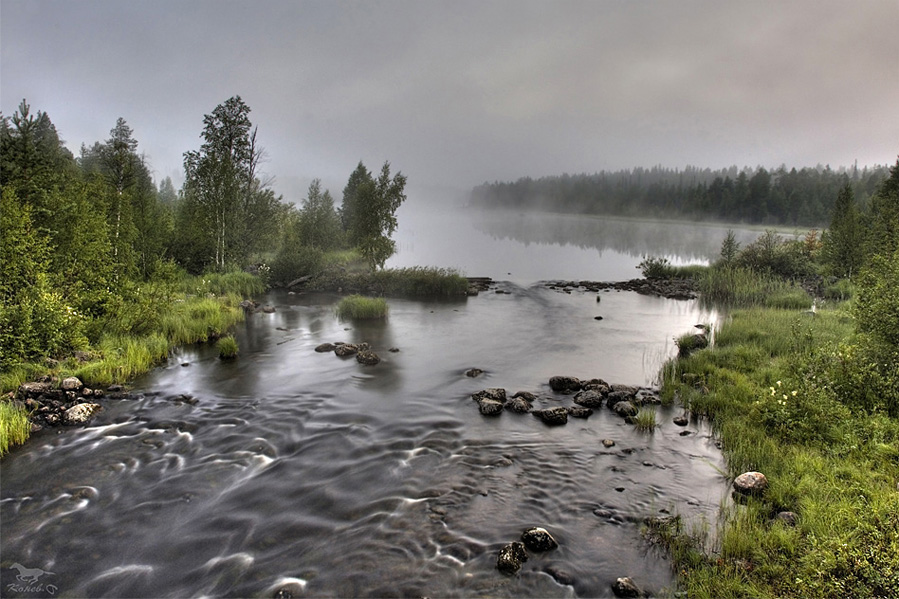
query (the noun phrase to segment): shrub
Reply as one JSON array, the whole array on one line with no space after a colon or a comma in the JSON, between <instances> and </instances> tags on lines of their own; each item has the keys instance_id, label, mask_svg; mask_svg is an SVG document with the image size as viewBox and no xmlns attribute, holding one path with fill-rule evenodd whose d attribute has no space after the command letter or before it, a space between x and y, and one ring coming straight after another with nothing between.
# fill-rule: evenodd
<instances>
[{"instance_id":1,"label":"shrub","mask_svg":"<svg viewBox=\"0 0 899 599\"><path fill-rule=\"evenodd\" d=\"M0 400L0 456L6 454L11 447L24 443L29 438L31 424L28 418L27 410L23 407L9 401L4 400Z\"/></svg>"},{"instance_id":2,"label":"shrub","mask_svg":"<svg viewBox=\"0 0 899 599\"><path fill-rule=\"evenodd\" d=\"M232 335L220 338L217 345L219 352L220 359L227 360L234 359L238 356L239 350L238 344L236 340Z\"/></svg>"},{"instance_id":3,"label":"shrub","mask_svg":"<svg viewBox=\"0 0 899 599\"><path fill-rule=\"evenodd\" d=\"M858 321L859 330L868 332L899 349L899 249L890 256L875 255L870 264L859 276L857 282L857 297L854 309L854 314Z\"/></svg>"},{"instance_id":4,"label":"shrub","mask_svg":"<svg viewBox=\"0 0 899 599\"><path fill-rule=\"evenodd\" d=\"M337 317L343 319L376 319L386 317L388 310L388 306L385 298L370 298L355 294L343 298L339 303L336 309Z\"/></svg>"},{"instance_id":5,"label":"shrub","mask_svg":"<svg viewBox=\"0 0 899 599\"><path fill-rule=\"evenodd\" d=\"M271 265L271 280L277 283L286 284L302 276L318 274L322 268L324 255L321 250L305 246L286 246L279 251Z\"/></svg>"},{"instance_id":6,"label":"shrub","mask_svg":"<svg viewBox=\"0 0 899 599\"><path fill-rule=\"evenodd\" d=\"M672 266L667 258L649 257L644 257L640 264L636 266L642 273L645 278L650 279L670 278Z\"/></svg>"},{"instance_id":7,"label":"shrub","mask_svg":"<svg viewBox=\"0 0 899 599\"><path fill-rule=\"evenodd\" d=\"M806 277L814 273L814 269L804 241L799 240L793 241L785 240L773 230L768 230L755 241L739 252L733 262L735 266L775 275L784 278Z\"/></svg>"}]
</instances>

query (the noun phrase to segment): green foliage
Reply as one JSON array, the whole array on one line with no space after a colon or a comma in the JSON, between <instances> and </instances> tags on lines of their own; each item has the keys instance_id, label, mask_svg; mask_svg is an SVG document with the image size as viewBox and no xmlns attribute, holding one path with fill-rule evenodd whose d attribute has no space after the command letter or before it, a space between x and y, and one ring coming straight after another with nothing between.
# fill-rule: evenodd
<instances>
[{"instance_id":1,"label":"green foliage","mask_svg":"<svg viewBox=\"0 0 899 599\"><path fill-rule=\"evenodd\" d=\"M872 258L869 265L861 274L857 281L857 297L854 308L854 314L857 319L861 331L868 332L899 349L899 248L890 255L877 255Z\"/></svg>"},{"instance_id":2,"label":"green foliage","mask_svg":"<svg viewBox=\"0 0 899 599\"><path fill-rule=\"evenodd\" d=\"M382 268L387 259L395 252L395 244L391 238L397 227L395 212L406 198L405 191L406 177L398 172L391 178L389 162L385 162L377 179L373 178L361 162L352 174L344 191L342 216L349 244L358 249L372 269Z\"/></svg>"},{"instance_id":3,"label":"green foliage","mask_svg":"<svg viewBox=\"0 0 899 599\"><path fill-rule=\"evenodd\" d=\"M636 429L643 432L650 432L654 430L657 425L656 418L656 411L652 408L641 408L633 418Z\"/></svg>"},{"instance_id":4,"label":"green foliage","mask_svg":"<svg viewBox=\"0 0 899 599\"><path fill-rule=\"evenodd\" d=\"M365 287L373 289L377 293L385 295L396 295L412 297L447 297L464 295L468 288L468 281L452 269L448 269L428 267L408 267L399 269L383 269L370 274L366 282Z\"/></svg>"},{"instance_id":5,"label":"green foliage","mask_svg":"<svg viewBox=\"0 0 899 599\"><path fill-rule=\"evenodd\" d=\"M848 181L840 191L833 209L830 227L823 240L823 260L829 272L837 277L850 277L858 271L865 259L864 249L865 235L861 220L861 216L857 208L852 188Z\"/></svg>"},{"instance_id":6,"label":"green foliage","mask_svg":"<svg viewBox=\"0 0 899 599\"><path fill-rule=\"evenodd\" d=\"M237 358L239 351L238 343L232 335L227 335L229 336L223 337L219 340L217 345L220 359L229 360Z\"/></svg>"},{"instance_id":7,"label":"green foliage","mask_svg":"<svg viewBox=\"0 0 899 599\"><path fill-rule=\"evenodd\" d=\"M325 251L334 249L342 245L342 232L340 226L340 219L335 209L329 190L321 191L320 180L315 179L310 185L307 197L299 214L298 233L299 240L302 245Z\"/></svg>"},{"instance_id":8,"label":"green foliage","mask_svg":"<svg viewBox=\"0 0 899 599\"><path fill-rule=\"evenodd\" d=\"M808 276L814 273L814 268L805 248L804 242L798 241L788 241L784 239L773 230L768 230L755 241L744 248L736 257L734 263L736 267L753 270L760 273L767 273L784 278L800 278Z\"/></svg>"},{"instance_id":9,"label":"green foliage","mask_svg":"<svg viewBox=\"0 0 899 599\"><path fill-rule=\"evenodd\" d=\"M699 286L702 302L709 306L728 307L745 307L765 305L799 309L811 307L812 300L802 288L792 284L775 275L740 266L716 266L709 269L699 277Z\"/></svg>"},{"instance_id":10,"label":"green foliage","mask_svg":"<svg viewBox=\"0 0 899 599\"><path fill-rule=\"evenodd\" d=\"M10 448L23 443L27 440L30 434L31 424L28 418L27 410L23 407L5 399L0 399L0 458L8 452Z\"/></svg>"},{"instance_id":11,"label":"green foliage","mask_svg":"<svg viewBox=\"0 0 899 599\"><path fill-rule=\"evenodd\" d=\"M671 266L668 258L649 257L645 257L637 267L642 273L645 278L650 279L659 279L670 278L671 274Z\"/></svg>"},{"instance_id":12,"label":"green foliage","mask_svg":"<svg viewBox=\"0 0 899 599\"><path fill-rule=\"evenodd\" d=\"M725 238L722 243L720 252L719 265L728 266L733 263L739 251L739 244L736 240L735 234L733 230L729 229Z\"/></svg>"},{"instance_id":13,"label":"green foliage","mask_svg":"<svg viewBox=\"0 0 899 599\"><path fill-rule=\"evenodd\" d=\"M388 311L388 306L385 298L372 298L354 294L341 299L337 306L336 311L338 318L343 319L375 319L386 318Z\"/></svg>"},{"instance_id":14,"label":"green foliage","mask_svg":"<svg viewBox=\"0 0 899 599\"><path fill-rule=\"evenodd\" d=\"M284 245L276 256L271 265L271 277L272 281L285 285L302 276L315 275L321 271L324 255L321 250L307 246L297 245Z\"/></svg>"}]
</instances>

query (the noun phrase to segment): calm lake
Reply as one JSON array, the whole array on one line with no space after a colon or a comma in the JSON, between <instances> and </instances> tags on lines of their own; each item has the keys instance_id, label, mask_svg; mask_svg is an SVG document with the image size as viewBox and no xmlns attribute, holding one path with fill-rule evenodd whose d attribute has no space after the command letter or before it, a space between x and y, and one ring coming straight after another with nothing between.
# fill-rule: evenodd
<instances>
[{"instance_id":1,"label":"calm lake","mask_svg":"<svg viewBox=\"0 0 899 599\"><path fill-rule=\"evenodd\" d=\"M612 383L652 385L663 362L677 351L672 338L718 318L691 301L675 301L621 292L565 294L537 284L546 279L617 280L640 277L636 266L644 255L666 256L674 262L703 262L716 256L726 228L539 214L423 211L412 205L400 209L397 254L387 266L427 265L459 268L465 275L493 277L506 293L439 301L389 300L390 316L381 322L340 322L333 313L337 295L273 292L261 300L276 306L276 314L252 314L236 331L241 356L234 362L220 362L212 345L177 350L166 364L133 383L134 399L110 401L89 427L42 431L0 462L3 596L122 597L271 597L285 586L294 597L606 597L616 577L627 576L657 594L674 582L665 557L640 536L645 517L679 513L694 522L713 521L727 491L722 459L705 424L673 425L678 408L658 408L656 431L642 434L606 408L561 427L548 427L529 414L484 418L469 395L490 386L537 393L535 408L571 404L571 397L551 392L547 382L553 374L602 379ZM531 557L517 575L502 575L495 567L497 551L533 525L548 528L560 547ZM375 367L313 350L318 344L337 341L370 343L383 360ZM40 578L42 589L17 593L13 563L50 572ZM485 371L475 379L464 375L471 367ZM757 234L739 231L744 244Z\"/></svg>"}]
</instances>

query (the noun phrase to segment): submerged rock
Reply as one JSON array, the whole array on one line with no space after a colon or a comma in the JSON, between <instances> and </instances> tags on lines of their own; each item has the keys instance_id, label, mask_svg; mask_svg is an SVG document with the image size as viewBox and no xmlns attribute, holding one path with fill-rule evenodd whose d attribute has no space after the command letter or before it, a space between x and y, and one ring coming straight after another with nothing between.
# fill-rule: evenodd
<instances>
[{"instance_id":1,"label":"submerged rock","mask_svg":"<svg viewBox=\"0 0 899 599\"><path fill-rule=\"evenodd\" d=\"M355 354L359 351L359 347L355 344L344 343L336 345L334 349L334 353L338 356L343 357L350 356Z\"/></svg>"},{"instance_id":2,"label":"submerged rock","mask_svg":"<svg viewBox=\"0 0 899 599\"><path fill-rule=\"evenodd\" d=\"M466 377L473 378L475 378L481 375L484 371L478 368L472 368L464 372Z\"/></svg>"},{"instance_id":3,"label":"submerged rock","mask_svg":"<svg viewBox=\"0 0 899 599\"><path fill-rule=\"evenodd\" d=\"M315 347L315 351L319 353L324 353L331 352L335 350L337 346L331 343L324 343Z\"/></svg>"},{"instance_id":4,"label":"submerged rock","mask_svg":"<svg viewBox=\"0 0 899 599\"><path fill-rule=\"evenodd\" d=\"M590 417L593 413L592 409L584 407L568 407L567 410L570 417L585 419Z\"/></svg>"},{"instance_id":5,"label":"submerged rock","mask_svg":"<svg viewBox=\"0 0 899 599\"><path fill-rule=\"evenodd\" d=\"M567 376L554 376L550 378L549 383L551 389L556 392L569 393L581 390L582 384L580 380L575 377Z\"/></svg>"},{"instance_id":6,"label":"submerged rock","mask_svg":"<svg viewBox=\"0 0 899 599\"><path fill-rule=\"evenodd\" d=\"M369 349L364 349L357 352L356 357L357 362L364 365L377 365L380 361L380 357L373 351Z\"/></svg>"},{"instance_id":7,"label":"submerged rock","mask_svg":"<svg viewBox=\"0 0 899 599\"><path fill-rule=\"evenodd\" d=\"M617 597L628 598L640 597L643 596L643 592L630 577L622 577L617 579L612 585L612 591Z\"/></svg>"},{"instance_id":8,"label":"submerged rock","mask_svg":"<svg viewBox=\"0 0 899 599\"><path fill-rule=\"evenodd\" d=\"M501 572L505 574L514 574L520 569L523 562L527 561L528 557L523 543L515 541L501 548L498 555L496 567Z\"/></svg>"},{"instance_id":9,"label":"submerged rock","mask_svg":"<svg viewBox=\"0 0 899 599\"><path fill-rule=\"evenodd\" d=\"M546 424L552 426L564 425L567 424L568 416L568 410L564 407L555 407L542 410L533 411L532 414L539 418Z\"/></svg>"},{"instance_id":10,"label":"submerged rock","mask_svg":"<svg viewBox=\"0 0 899 599\"><path fill-rule=\"evenodd\" d=\"M517 395L505 403L505 409L518 413L526 413L531 411L532 407L532 403L527 399L525 397Z\"/></svg>"},{"instance_id":11,"label":"submerged rock","mask_svg":"<svg viewBox=\"0 0 899 599\"><path fill-rule=\"evenodd\" d=\"M498 416L504 411L504 404L501 402L493 399L485 398L478 401L479 410L482 415L489 416Z\"/></svg>"},{"instance_id":12,"label":"submerged rock","mask_svg":"<svg viewBox=\"0 0 899 599\"><path fill-rule=\"evenodd\" d=\"M549 551L558 547L558 543L546 529L541 527L533 527L526 530L522 533L521 540L528 549L539 552Z\"/></svg>"},{"instance_id":13,"label":"submerged rock","mask_svg":"<svg viewBox=\"0 0 899 599\"><path fill-rule=\"evenodd\" d=\"M636 407L629 401L622 401L615 404L612 410L618 415L625 418L630 418L636 415L638 411Z\"/></svg>"},{"instance_id":14,"label":"submerged rock","mask_svg":"<svg viewBox=\"0 0 899 599\"><path fill-rule=\"evenodd\" d=\"M506 401L506 390L503 388L489 388L477 392L471 395L472 399L475 401L480 401L483 399L489 399L505 403Z\"/></svg>"},{"instance_id":15,"label":"submerged rock","mask_svg":"<svg viewBox=\"0 0 899 599\"><path fill-rule=\"evenodd\" d=\"M588 408L601 408L605 399L603 394L597 390L585 390L576 394L573 400L578 405Z\"/></svg>"}]
</instances>

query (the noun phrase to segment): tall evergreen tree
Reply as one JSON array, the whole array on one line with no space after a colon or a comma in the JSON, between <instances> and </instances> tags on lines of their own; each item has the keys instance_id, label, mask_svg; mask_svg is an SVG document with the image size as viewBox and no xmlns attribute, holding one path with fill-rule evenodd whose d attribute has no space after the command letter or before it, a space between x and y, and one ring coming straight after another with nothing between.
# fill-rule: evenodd
<instances>
[{"instance_id":1,"label":"tall evergreen tree","mask_svg":"<svg viewBox=\"0 0 899 599\"><path fill-rule=\"evenodd\" d=\"M851 185L847 182L839 193L834 205L830 227L824 238L822 251L824 260L832 274L841 277L851 277L858 272L864 260L864 240L865 234L855 200Z\"/></svg>"}]
</instances>

